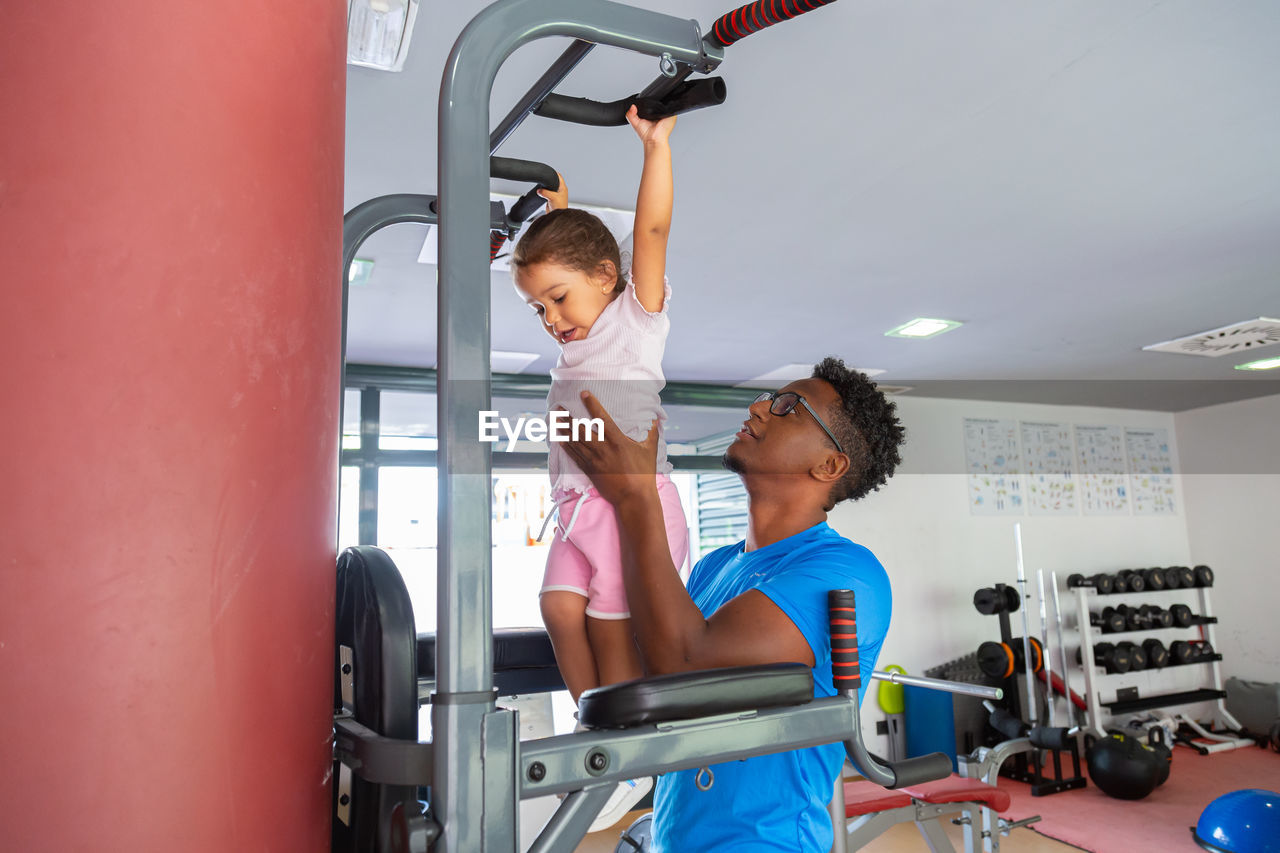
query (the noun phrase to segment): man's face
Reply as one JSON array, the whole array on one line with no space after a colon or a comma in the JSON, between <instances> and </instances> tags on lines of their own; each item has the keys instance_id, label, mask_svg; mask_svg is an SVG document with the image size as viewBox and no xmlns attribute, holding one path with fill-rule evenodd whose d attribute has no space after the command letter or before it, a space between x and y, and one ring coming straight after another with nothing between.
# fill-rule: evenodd
<instances>
[{"instance_id":1,"label":"man's face","mask_svg":"<svg viewBox=\"0 0 1280 853\"><path fill-rule=\"evenodd\" d=\"M736 473L803 474L828 455L836 452L831 441L810 412L798 403L792 411L784 415L773 415L770 410L771 400L751 404L748 409L748 418L725 453L724 465ZM835 389L823 379L810 378L791 382L777 393L793 392L802 396L817 413L830 424L826 414L839 399Z\"/></svg>"}]
</instances>

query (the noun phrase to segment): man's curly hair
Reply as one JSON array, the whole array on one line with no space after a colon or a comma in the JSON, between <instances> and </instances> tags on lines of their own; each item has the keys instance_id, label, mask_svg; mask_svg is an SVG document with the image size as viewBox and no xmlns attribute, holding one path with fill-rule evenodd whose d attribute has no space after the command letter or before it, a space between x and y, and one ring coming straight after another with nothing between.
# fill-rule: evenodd
<instances>
[{"instance_id":1,"label":"man's curly hair","mask_svg":"<svg viewBox=\"0 0 1280 853\"><path fill-rule=\"evenodd\" d=\"M896 415L896 408L866 375L849 368L839 358L827 357L815 366L812 376L827 382L837 391L841 400L840 404L833 404L824 415L850 460L849 473L834 485L829 495L826 511L845 500L858 499L885 484L901 460L899 447L905 439L905 431Z\"/></svg>"}]
</instances>

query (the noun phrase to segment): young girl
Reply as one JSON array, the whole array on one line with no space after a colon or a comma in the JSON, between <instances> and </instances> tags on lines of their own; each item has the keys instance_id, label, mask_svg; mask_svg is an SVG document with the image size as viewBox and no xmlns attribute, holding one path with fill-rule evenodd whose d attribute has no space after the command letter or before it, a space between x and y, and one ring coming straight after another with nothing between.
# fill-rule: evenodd
<instances>
[{"instance_id":1,"label":"young girl","mask_svg":"<svg viewBox=\"0 0 1280 853\"><path fill-rule=\"evenodd\" d=\"M624 273L617 242L599 219L585 211L568 209L563 182L556 193L543 192L553 210L533 222L513 250L512 267L516 287L561 348L548 399L548 409L566 408L572 417L587 417L579 392L590 389L626 434L643 441L655 419L666 420L658 395L665 383L661 363L669 327L664 260L674 197L669 136L676 122L674 116L654 122L640 119L633 105L626 116L643 144L644 162L637 200L630 276ZM549 465L559 525L551 544L539 603L562 676L575 701L584 690L644 675L632 633L622 576L619 535L614 511L557 443L550 442ZM660 437L658 449L658 483L674 565L682 567L689 551L686 520ZM619 790L627 795L619 818L648 790L642 779L641 784L623 783ZM594 828L611 812L617 797L611 799Z\"/></svg>"}]
</instances>

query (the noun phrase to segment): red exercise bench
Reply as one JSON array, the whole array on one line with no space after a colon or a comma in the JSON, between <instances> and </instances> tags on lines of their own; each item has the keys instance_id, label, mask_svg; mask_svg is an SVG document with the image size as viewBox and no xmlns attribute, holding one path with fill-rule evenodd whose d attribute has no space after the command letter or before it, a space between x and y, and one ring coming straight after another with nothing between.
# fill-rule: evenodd
<instances>
[{"instance_id":1,"label":"red exercise bench","mask_svg":"<svg viewBox=\"0 0 1280 853\"><path fill-rule=\"evenodd\" d=\"M934 853L954 853L955 849L942 829L942 819L958 814L964 828L965 853L976 853L980 849L998 853L1000 835L1025 822L1010 823L1003 820L993 821L1000 831L983 833L982 810L988 809L995 813L1008 810L1011 800L1009 793L981 781L954 775L940 780L889 790L866 780L846 782L843 787L848 849L857 850L897 823L914 822Z\"/></svg>"}]
</instances>

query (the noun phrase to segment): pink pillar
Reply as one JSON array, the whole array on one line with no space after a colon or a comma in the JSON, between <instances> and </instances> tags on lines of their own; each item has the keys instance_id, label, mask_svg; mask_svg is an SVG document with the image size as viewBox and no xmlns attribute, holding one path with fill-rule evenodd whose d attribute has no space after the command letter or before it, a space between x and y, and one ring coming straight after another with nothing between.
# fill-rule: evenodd
<instances>
[{"instance_id":1,"label":"pink pillar","mask_svg":"<svg viewBox=\"0 0 1280 853\"><path fill-rule=\"evenodd\" d=\"M306 0L219 3L51 1L7 4L0 34L0 260L2 272L0 407L0 693L4 707L0 754L0 848L24 853L90 851L320 851L328 849L344 101L345 2Z\"/></svg>"}]
</instances>

